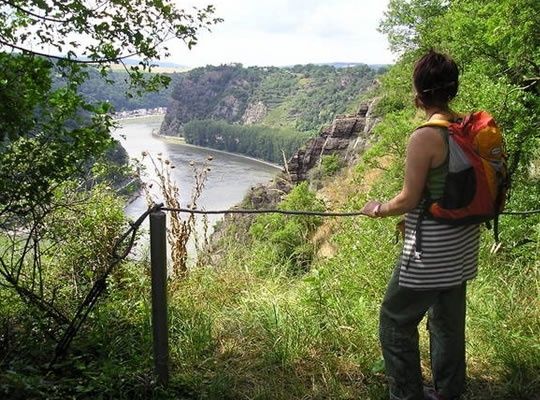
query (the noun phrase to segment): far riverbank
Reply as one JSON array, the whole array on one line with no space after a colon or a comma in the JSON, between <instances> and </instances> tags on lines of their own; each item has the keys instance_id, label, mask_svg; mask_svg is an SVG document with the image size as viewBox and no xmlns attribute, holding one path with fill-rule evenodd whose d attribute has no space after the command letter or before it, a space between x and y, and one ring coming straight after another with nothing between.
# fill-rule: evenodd
<instances>
[{"instance_id":1,"label":"far riverbank","mask_svg":"<svg viewBox=\"0 0 540 400\"><path fill-rule=\"evenodd\" d=\"M177 144L181 144L183 146L195 148L200 149L204 149L213 152L234 156L248 160L255 161L280 170L281 171L283 170L283 166L264 160L248 156L243 154L230 152L209 147L205 147L186 143L183 137L163 135L154 132L151 134L156 137L171 143Z\"/></svg>"},{"instance_id":2,"label":"far riverbank","mask_svg":"<svg viewBox=\"0 0 540 400\"><path fill-rule=\"evenodd\" d=\"M163 107L160 107L152 109L139 109L127 111L123 111L119 112L113 114L113 120L118 121L125 121L157 117L163 118L165 116L167 108Z\"/></svg>"},{"instance_id":3,"label":"far riverbank","mask_svg":"<svg viewBox=\"0 0 540 400\"><path fill-rule=\"evenodd\" d=\"M151 133L153 137L167 142L173 144L178 144L184 146L191 147L199 149L203 149L214 152L239 157L248 160L258 162L276 169L283 171L283 165L277 164L261 159L249 156L239 153L234 153L209 147L205 147L186 143L183 137L158 134L158 129L153 128ZM137 122L137 121L144 122L149 122L149 123L161 121L165 114L155 113L157 114L133 115L122 118L116 118L115 121L130 122L130 121Z\"/></svg>"}]
</instances>

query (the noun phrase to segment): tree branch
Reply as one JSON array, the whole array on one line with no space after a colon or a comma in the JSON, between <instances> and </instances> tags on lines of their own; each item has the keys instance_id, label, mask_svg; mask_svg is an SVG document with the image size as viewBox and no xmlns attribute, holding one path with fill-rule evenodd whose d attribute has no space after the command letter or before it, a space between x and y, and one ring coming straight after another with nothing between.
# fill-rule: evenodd
<instances>
[{"instance_id":1,"label":"tree branch","mask_svg":"<svg viewBox=\"0 0 540 400\"><path fill-rule=\"evenodd\" d=\"M86 60L74 59L66 57L53 55L48 54L24 48L4 41L5 40L0 39L0 45L6 46L13 49L18 50L24 53L32 55L56 60L72 62L78 64L85 64L89 65L93 64L120 63L119 61L141 54L137 52L115 58L109 59L105 58L97 60Z\"/></svg>"},{"instance_id":2,"label":"tree branch","mask_svg":"<svg viewBox=\"0 0 540 400\"><path fill-rule=\"evenodd\" d=\"M0 0L0 2L12 7L25 14L38 19L50 22L60 23L64 24L72 21L72 19L61 20L37 14L29 10L25 9L18 5L17 5L10 1L4 0Z\"/></svg>"},{"instance_id":3,"label":"tree branch","mask_svg":"<svg viewBox=\"0 0 540 400\"><path fill-rule=\"evenodd\" d=\"M4 277L5 281L10 285L5 285L15 290L24 301L31 305L33 305L44 312L55 320L58 324L65 324L69 323L68 318L53 305L45 300L44 298L37 295L31 291L19 285L11 274L4 272L7 271L7 266L1 258L0 263L2 267L0 270L0 275Z\"/></svg>"}]
</instances>

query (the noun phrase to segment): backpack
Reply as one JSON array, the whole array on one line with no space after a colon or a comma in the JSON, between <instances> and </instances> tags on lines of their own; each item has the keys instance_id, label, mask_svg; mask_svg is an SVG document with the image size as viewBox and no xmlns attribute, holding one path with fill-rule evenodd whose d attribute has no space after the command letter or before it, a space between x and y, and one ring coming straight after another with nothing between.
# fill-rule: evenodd
<instances>
[{"instance_id":1,"label":"backpack","mask_svg":"<svg viewBox=\"0 0 540 400\"><path fill-rule=\"evenodd\" d=\"M430 198L429 190L424 194L425 202L424 216L449 225L463 225L476 224L485 222L489 225L489 221L495 220L495 238L498 242L498 215L503 211L509 184L509 175L503 137L501 131L490 114L485 111L479 111L470 114L454 122L435 120L425 123L420 127L431 126L448 128L448 172L444 185L443 197L435 201Z\"/></svg>"}]
</instances>

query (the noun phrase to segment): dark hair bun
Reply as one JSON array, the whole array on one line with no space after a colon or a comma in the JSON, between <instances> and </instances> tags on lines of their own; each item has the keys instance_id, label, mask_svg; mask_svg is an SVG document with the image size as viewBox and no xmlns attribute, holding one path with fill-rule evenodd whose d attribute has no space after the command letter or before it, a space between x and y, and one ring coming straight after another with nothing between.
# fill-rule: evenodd
<instances>
[{"instance_id":1,"label":"dark hair bun","mask_svg":"<svg viewBox=\"0 0 540 400\"><path fill-rule=\"evenodd\" d=\"M458 89L458 85L459 71L456 63L447 55L431 50L418 60L415 66L413 76L414 86L417 92L417 96L424 106L433 106L444 107L456 96Z\"/></svg>"}]
</instances>

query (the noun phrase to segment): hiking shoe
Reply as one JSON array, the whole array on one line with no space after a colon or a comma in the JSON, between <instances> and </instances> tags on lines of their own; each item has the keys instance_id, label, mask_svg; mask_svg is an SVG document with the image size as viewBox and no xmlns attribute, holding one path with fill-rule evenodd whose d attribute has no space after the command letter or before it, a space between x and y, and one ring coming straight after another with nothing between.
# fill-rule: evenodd
<instances>
[{"instance_id":1,"label":"hiking shoe","mask_svg":"<svg viewBox=\"0 0 540 400\"><path fill-rule=\"evenodd\" d=\"M427 400L459 400L459 396L457 397L448 398L438 393L434 388L430 387L424 387L423 391L424 393L424 399Z\"/></svg>"}]
</instances>

